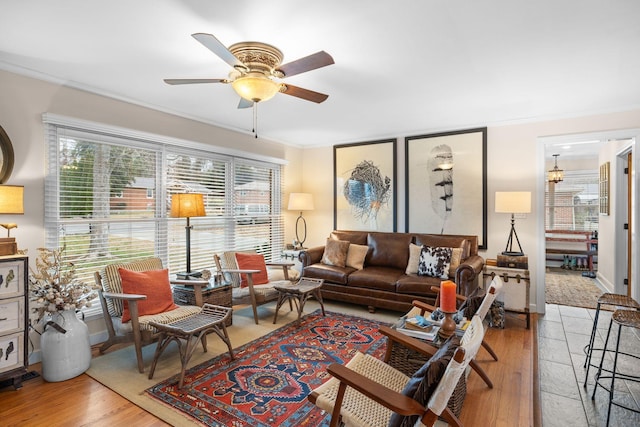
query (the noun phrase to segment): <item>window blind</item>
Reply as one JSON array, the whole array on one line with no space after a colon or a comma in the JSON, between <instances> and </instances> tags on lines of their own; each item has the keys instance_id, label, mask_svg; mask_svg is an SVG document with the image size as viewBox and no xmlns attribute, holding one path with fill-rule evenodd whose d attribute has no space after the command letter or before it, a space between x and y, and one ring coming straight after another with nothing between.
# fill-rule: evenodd
<instances>
[{"instance_id":1,"label":"window blind","mask_svg":"<svg viewBox=\"0 0 640 427\"><path fill-rule=\"evenodd\" d=\"M94 272L108 264L155 256L160 257L172 273L186 270L186 218L169 218L171 194L187 192L203 194L206 216L191 218L191 270L212 269L214 253L230 250L256 251L264 254L267 260L277 259L284 244L283 220L281 213L282 168L279 164L242 158L191 147L184 147L153 140L110 134L107 129L89 130L45 122L47 149L47 174L45 180L45 215L46 245L51 248L65 246L65 261L73 262L80 280L92 281Z\"/></svg>"}]
</instances>

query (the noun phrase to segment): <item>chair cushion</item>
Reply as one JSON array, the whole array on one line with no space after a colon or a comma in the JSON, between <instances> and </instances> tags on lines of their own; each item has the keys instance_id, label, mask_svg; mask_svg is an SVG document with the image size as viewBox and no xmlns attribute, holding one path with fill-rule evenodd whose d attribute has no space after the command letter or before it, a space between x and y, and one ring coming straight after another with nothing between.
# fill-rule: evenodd
<instances>
[{"instance_id":1,"label":"chair cushion","mask_svg":"<svg viewBox=\"0 0 640 427\"><path fill-rule=\"evenodd\" d=\"M345 267L347 258L348 249L350 245L350 242L341 240L327 239L323 256L321 262L326 265L330 265L340 267Z\"/></svg>"},{"instance_id":2,"label":"chair cushion","mask_svg":"<svg viewBox=\"0 0 640 427\"><path fill-rule=\"evenodd\" d=\"M412 398L421 404L426 407L431 397L442 377L457 348L460 346L460 340L458 336L454 335L447 339L434 355L413 375L401 393ZM388 427L397 427L414 426L419 418L418 416L410 416L406 417L395 413L391 417Z\"/></svg>"},{"instance_id":3,"label":"chair cushion","mask_svg":"<svg viewBox=\"0 0 640 427\"><path fill-rule=\"evenodd\" d=\"M117 269L122 268L133 271L159 270L163 268L162 259L157 258L149 258L133 262L107 265L101 273L101 277L102 281L101 286L105 292L118 293L122 293L121 277ZM106 298L107 309L111 317L121 317L124 309L123 300Z\"/></svg>"},{"instance_id":4,"label":"chair cushion","mask_svg":"<svg viewBox=\"0 0 640 427\"><path fill-rule=\"evenodd\" d=\"M245 253L237 252L235 255L238 269L251 270L260 270L259 273L254 273L252 276L254 285L258 285L265 284L269 282L266 264L262 254L252 253ZM247 274L240 274L241 278L240 287L248 287Z\"/></svg>"},{"instance_id":5,"label":"chair cushion","mask_svg":"<svg viewBox=\"0 0 640 427\"><path fill-rule=\"evenodd\" d=\"M422 247L418 269L418 276L424 276L437 277L443 279L448 279L449 275L449 269L451 262L452 248L448 247L432 247L426 245Z\"/></svg>"},{"instance_id":6,"label":"chair cushion","mask_svg":"<svg viewBox=\"0 0 640 427\"><path fill-rule=\"evenodd\" d=\"M151 270L140 272L120 268L118 269L121 279L123 293L147 295L147 299L138 301L139 316L156 314L170 311L179 307L174 302L169 280L168 269L158 270ZM125 300L122 321L124 323L128 322L131 318L127 302Z\"/></svg>"}]
</instances>

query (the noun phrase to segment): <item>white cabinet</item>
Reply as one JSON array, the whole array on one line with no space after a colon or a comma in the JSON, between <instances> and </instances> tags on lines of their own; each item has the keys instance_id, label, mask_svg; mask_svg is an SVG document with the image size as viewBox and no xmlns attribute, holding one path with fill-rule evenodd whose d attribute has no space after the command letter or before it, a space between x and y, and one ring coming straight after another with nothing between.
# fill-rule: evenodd
<instances>
[{"instance_id":1,"label":"white cabinet","mask_svg":"<svg viewBox=\"0 0 640 427\"><path fill-rule=\"evenodd\" d=\"M28 258L23 256L0 256L0 380L12 380L14 388L19 389L22 385L22 375L26 373L26 369L28 364L27 347L28 321Z\"/></svg>"},{"instance_id":2,"label":"white cabinet","mask_svg":"<svg viewBox=\"0 0 640 427\"><path fill-rule=\"evenodd\" d=\"M503 301L505 310L525 314L526 316L526 328L529 329L530 325L530 310L529 306L530 298L530 279L529 270L515 268L499 267L485 264L483 278L484 276L484 289L487 289L492 278L496 275L500 276L504 283L501 294L497 298L498 301Z\"/></svg>"}]
</instances>

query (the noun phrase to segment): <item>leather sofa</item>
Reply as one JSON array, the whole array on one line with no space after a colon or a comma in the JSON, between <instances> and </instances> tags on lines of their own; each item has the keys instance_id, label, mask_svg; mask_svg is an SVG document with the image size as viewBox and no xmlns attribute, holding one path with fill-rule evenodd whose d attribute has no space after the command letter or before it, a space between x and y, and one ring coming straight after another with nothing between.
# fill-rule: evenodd
<instances>
[{"instance_id":1,"label":"leather sofa","mask_svg":"<svg viewBox=\"0 0 640 427\"><path fill-rule=\"evenodd\" d=\"M363 305L367 306L372 313L377 308L381 308L404 312L412 308L412 300L420 300L433 305L436 297L430 286L440 286L441 278L405 273L410 256L410 244L421 246L461 248L461 258L458 267L449 273L449 280L453 280L457 285L457 293L467 296L472 295L478 287L478 276L483 271L484 259L478 255L478 245L477 236L425 234L415 233L397 233L335 230L331 232L329 239L344 241L357 245L364 245L368 246L363 269L358 269L347 266L328 265L322 262L326 246L319 246L302 251L299 255L302 266L302 276L324 279L322 290L323 298Z\"/></svg>"}]
</instances>

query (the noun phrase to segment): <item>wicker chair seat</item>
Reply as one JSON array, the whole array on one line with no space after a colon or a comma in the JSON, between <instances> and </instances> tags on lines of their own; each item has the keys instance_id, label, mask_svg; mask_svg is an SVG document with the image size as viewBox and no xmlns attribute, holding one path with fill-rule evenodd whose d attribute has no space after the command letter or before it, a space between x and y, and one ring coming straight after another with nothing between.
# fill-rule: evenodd
<instances>
[{"instance_id":1,"label":"wicker chair seat","mask_svg":"<svg viewBox=\"0 0 640 427\"><path fill-rule=\"evenodd\" d=\"M170 323L174 321L186 318L200 311L202 307L194 306L179 306L177 309L153 315L145 315L138 318L141 331L147 331L151 333L155 333L155 328L148 323L153 322L164 324ZM121 323L121 317L112 317L113 326L117 334L122 335L133 332L132 322Z\"/></svg>"}]
</instances>

